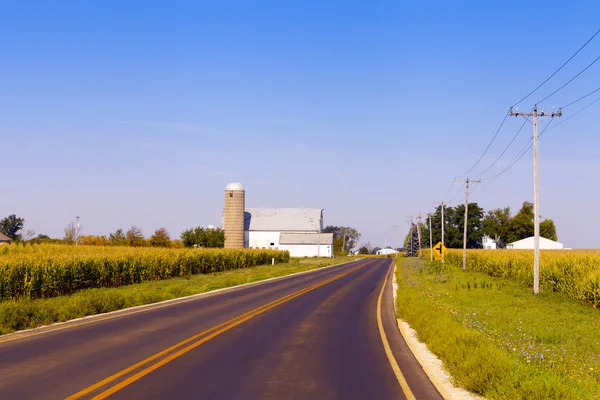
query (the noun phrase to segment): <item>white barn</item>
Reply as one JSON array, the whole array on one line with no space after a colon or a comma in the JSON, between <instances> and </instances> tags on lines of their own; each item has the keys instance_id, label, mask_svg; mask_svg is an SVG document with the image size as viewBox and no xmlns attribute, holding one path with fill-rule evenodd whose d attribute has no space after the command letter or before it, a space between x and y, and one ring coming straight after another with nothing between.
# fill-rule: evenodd
<instances>
[{"instance_id":1,"label":"white barn","mask_svg":"<svg viewBox=\"0 0 600 400\"><path fill-rule=\"evenodd\" d=\"M527 249L531 250L534 249L534 238L533 236L518 241L507 244L506 249ZM551 250L561 250L565 248L563 244L540 236L539 240L539 245L540 249Z\"/></svg>"},{"instance_id":2,"label":"white barn","mask_svg":"<svg viewBox=\"0 0 600 400\"><path fill-rule=\"evenodd\" d=\"M377 255L389 255L397 253L397 251L393 249L389 248L384 248L386 249L381 249L376 252Z\"/></svg>"},{"instance_id":3,"label":"white barn","mask_svg":"<svg viewBox=\"0 0 600 400\"><path fill-rule=\"evenodd\" d=\"M246 208L244 226L245 232L245 247L259 249L277 249L289 251L292 257L333 257L333 233L321 233L323 226L323 209L297 208Z\"/></svg>"}]
</instances>

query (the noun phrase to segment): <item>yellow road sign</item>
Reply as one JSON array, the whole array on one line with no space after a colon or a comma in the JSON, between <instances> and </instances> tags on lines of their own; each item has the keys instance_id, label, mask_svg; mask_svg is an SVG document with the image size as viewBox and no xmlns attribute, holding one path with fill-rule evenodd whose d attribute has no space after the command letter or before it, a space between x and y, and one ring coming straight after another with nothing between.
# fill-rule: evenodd
<instances>
[{"instance_id":1,"label":"yellow road sign","mask_svg":"<svg viewBox=\"0 0 600 400\"><path fill-rule=\"evenodd\" d=\"M442 242L438 242L434 247L433 245L433 251L434 251L436 255L441 257L446 251L447 249Z\"/></svg>"}]
</instances>

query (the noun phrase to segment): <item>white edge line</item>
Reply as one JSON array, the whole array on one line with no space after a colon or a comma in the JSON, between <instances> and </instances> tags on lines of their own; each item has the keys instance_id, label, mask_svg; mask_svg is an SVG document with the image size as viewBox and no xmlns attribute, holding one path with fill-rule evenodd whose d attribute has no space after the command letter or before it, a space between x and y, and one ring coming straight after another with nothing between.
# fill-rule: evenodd
<instances>
[{"instance_id":1,"label":"white edge line","mask_svg":"<svg viewBox=\"0 0 600 400\"><path fill-rule=\"evenodd\" d=\"M75 327L87 324L77 324L77 322L87 321L89 323L100 322L120 317L158 309L177 304L192 301L204 297L208 297L225 292L231 292L255 286L258 286L269 282L288 279L297 276L311 273L345 265L364 259L365 258L358 258L343 263L297 272L292 274L269 278L257 281L216 289L209 291L148 304L140 305L98 314L94 314L52 324L9 333L0 336L0 344L14 340L23 339L47 333L55 332L60 329L52 329L64 325L71 324ZM60 330L70 328L66 326ZM93 321L98 318L100 321ZM108 316L113 316L110 318L105 318Z\"/></svg>"}]
</instances>

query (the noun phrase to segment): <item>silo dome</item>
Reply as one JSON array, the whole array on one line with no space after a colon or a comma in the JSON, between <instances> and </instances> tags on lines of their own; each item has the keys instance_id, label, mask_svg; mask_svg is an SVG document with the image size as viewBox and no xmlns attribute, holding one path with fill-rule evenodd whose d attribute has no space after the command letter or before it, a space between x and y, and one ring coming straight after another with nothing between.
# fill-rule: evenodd
<instances>
[{"instance_id":1,"label":"silo dome","mask_svg":"<svg viewBox=\"0 0 600 400\"><path fill-rule=\"evenodd\" d=\"M229 190L238 191L244 190L243 186L241 183L237 182L232 182L228 184L227 183L225 190Z\"/></svg>"}]
</instances>

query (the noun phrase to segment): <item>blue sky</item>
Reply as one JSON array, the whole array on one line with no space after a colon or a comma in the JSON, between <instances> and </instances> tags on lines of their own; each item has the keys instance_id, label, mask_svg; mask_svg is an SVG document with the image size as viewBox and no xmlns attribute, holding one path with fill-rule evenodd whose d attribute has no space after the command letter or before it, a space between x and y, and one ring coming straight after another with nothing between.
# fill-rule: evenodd
<instances>
[{"instance_id":1,"label":"blue sky","mask_svg":"<svg viewBox=\"0 0 600 400\"><path fill-rule=\"evenodd\" d=\"M26 228L59 237L64 227L80 214L85 234L105 234L136 224L149 236L156 228L165 226L174 237L187 227L220 223L224 185L232 179L244 183L248 207L323 207L327 224L354 226L374 245L383 245L385 231L394 246L407 230L406 215L431 211L433 201L441 200L454 176L464 174L482 154L509 107L543 81L599 28L600 2L508 2L291 1L153 2L129 1L2 2L0 9L0 145L3 152L0 209L1 216L13 213L26 218ZM598 247L600 144L596 123L600 102L546 134L540 141L541 216L555 219L560 240L570 247ZM486 209L509 206L516 212L524 200L532 200L532 158L530 153L499 178L475 190L472 199ZM556 89L600 55L600 35L550 81L520 105L523 111ZM600 86L600 62L541 105L548 109L561 106ZM501 153L523 121L512 117L473 173L480 173ZM501 171L532 135L528 124L502 159L484 177ZM593 96L564 110L566 117L597 97ZM460 187L455 185L446 200L451 199Z\"/></svg>"}]
</instances>

